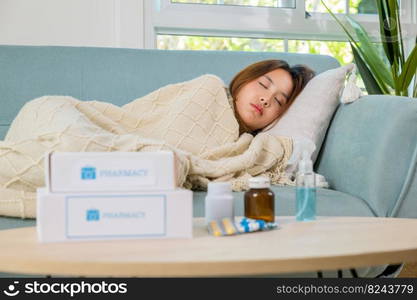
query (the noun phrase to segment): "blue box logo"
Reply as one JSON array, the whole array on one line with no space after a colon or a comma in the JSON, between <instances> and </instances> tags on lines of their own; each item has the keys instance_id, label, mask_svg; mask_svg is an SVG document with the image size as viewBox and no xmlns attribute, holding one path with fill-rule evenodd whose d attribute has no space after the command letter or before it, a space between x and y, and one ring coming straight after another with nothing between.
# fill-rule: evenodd
<instances>
[{"instance_id":1,"label":"blue box logo","mask_svg":"<svg viewBox=\"0 0 417 300\"><path fill-rule=\"evenodd\" d=\"M100 213L98 209L90 209L86 211L86 220L89 221L99 221L100 219Z\"/></svg>"},{"instance_id":2,"label":"blue box logo","mask_svg":"<svg viewBox=\"0 0 417 300\"><path fill-rule=\"evenodd\" d=\"M81 179L84 180L95 180L96 178L96 169L97 168L93 167L86 166L81 169Z\"/></svg>"}]
</instances>

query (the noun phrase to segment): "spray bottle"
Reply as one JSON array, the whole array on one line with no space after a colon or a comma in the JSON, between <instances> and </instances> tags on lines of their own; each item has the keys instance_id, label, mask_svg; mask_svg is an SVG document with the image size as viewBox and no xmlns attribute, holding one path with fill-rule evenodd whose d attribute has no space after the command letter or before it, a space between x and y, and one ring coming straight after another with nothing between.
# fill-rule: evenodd
<instances>
[{"instance_id":1,"label":"spray bottle","mask_svg":"<svg viewBox=\"0 0 417 300\"><path fill-rule=\"evenodd\" d=\"M302 158L298 165L298 171L296 177L296 221L310 221L316 219L316 188L315 175L313 169L311 158L311 149L304 148L302 154Z\"/></svg>"}]
</instances>

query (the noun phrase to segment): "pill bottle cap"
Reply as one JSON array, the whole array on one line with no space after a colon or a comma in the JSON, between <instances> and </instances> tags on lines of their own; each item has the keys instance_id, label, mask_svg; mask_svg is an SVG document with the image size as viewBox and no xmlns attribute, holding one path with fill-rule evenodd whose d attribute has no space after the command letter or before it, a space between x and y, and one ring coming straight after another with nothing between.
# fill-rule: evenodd
<instances>
[{"instance_id":1,"label":"pill bottle cap","mask_svg":"<svg viewBox=\"0 0 417 300\"><path fill-rule=\"evenodd\" d=\"M232 191L230 182L209 182L208 185L208 194L212 195L216 195L228 193L231 193Z\"/></svg>"},{"instance_id":2,"label":"pill bottle cap","mask_svg":"<svg viewBox=\"0 0 417 300\"><path fill-rule=\"evenodd\" d=\"M257 176L259 177L253 177L249 179L249 188L269 188L270 186L270 179L267 177L261 176Z\"/></svg>"}]
</instances>

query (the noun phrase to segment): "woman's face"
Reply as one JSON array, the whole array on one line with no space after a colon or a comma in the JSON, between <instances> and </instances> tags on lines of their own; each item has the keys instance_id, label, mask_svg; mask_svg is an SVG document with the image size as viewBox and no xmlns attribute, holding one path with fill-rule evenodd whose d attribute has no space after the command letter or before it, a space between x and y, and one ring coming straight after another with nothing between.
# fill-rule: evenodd
<instances>
[{"instance_id":1,"label":"woman's face","mask_svg":"<svg viewBox=\"0 0 417 300\"><path fill-rule=\"evenodd\" d=\"M244 123L251 131L263 128L279 117L285 106L293 89L293 82L290 74L286 71L282 69L276 69L265 74L249 82L240 89L236 97L236 106L237 112Z\"/></svg>"}]
</instances>

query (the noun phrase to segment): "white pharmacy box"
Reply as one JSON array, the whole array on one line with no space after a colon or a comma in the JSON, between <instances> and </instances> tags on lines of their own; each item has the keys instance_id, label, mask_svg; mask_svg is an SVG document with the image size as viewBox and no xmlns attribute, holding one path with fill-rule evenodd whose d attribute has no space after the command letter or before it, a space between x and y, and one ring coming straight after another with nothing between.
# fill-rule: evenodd
<instances>
[{"instance_id":1,"label":"white pharmacy box","mask_svg":"<svg viewBox=\"0 0 417 300\"><path fill-rule=\"evenodd\" d=\"M50 152L45 155L45 170L46 186L50 192L121 192L145 190L172 190L176 188L175 159L173 151L157 151L153 152Z\"/></svg>"},{"instance_id":2,"label":"white pharmacy box","mask_svg":"<svg viewBox=\"0 0 417 300\"><path fill-rule=\"evenodd\" d=\"M37 233L39 242L57 242L126 239L184 238L192 238L192 191L184 189L168 191L137 192L125 193L49 193L46 188L38 188L37 193Z\"/></svg>"}]
</instances>

